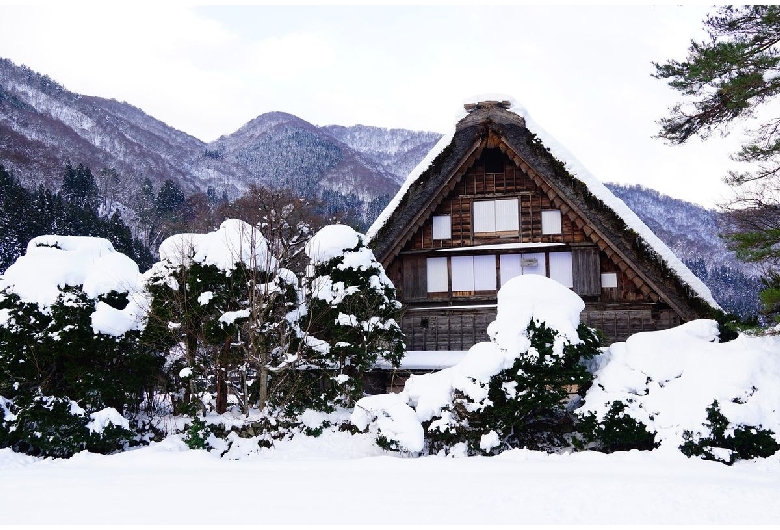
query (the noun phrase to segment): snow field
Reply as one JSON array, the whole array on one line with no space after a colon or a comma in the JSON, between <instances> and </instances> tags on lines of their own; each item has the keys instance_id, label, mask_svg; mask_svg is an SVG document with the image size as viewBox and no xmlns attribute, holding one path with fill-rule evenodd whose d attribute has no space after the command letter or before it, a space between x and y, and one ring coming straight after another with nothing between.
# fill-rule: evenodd
<instances>
[{"instance_id":1,"label":"snow field","mask_svg":"<svg viewBox=\"0 0 780 530\"><path fill-rule=\"evenodd\" d=\"M68 460L39 460L0 449L0 524L484 524L775 524L780 518L780 457L756 462L739 462L734 467L688 458L675 451L634 452L607 454L589 452L557 455L521 450L508 451L496 457L445 458L441 457L406 458L382 454L367 435L325 432L320 438L300 437L236 462L211 453L187 450L176 436L152 446L110 456L81 453Z\"/></svg>"}]
</instances>

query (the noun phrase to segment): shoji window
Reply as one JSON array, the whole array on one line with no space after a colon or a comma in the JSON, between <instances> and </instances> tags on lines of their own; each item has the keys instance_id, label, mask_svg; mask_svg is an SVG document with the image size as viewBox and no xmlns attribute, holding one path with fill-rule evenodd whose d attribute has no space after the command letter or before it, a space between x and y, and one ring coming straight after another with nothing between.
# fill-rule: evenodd
<instances>
[{"instance_id":1,"label":"shoji window","mask_svg":"<svg viewBox=\"0 0 780 530\"><path fill-rule=\"evenodd\" d=\"M495 201L475 201L473 204L473 212L474 218L473 225L475 233L492 233L496 231L495 216Z\"/></svg>"},{"instance_id":2,"label":"shoji window","mask_svg":"<svg viewBox=\"0 0 780 530\"><path fill-rule=\"evenodd\" d=\"M473 256L453 256L451 261L452 271L452 288L453 292L458 291L474 291L474 277Z\"/></svg>"},{"instance_id":3,"label":"shoji window","mask_svg":"<svg viewBox=\"0 0 780 530\"><path fill-rule=\"evenodd\" d=\"M475 201L473 204L473 212L474 218L473 225L475 233L517 232L519 229L519 218L518 199L501 199L492 201Z\"/></svg>"},{"instance_id":4,"label":"shoji window","mask_svg":"<svg viewBox=\"0 0 780 530\"><path fill-rule=\"evenodd\" d=\"M601 288L617 288L617 273L601 273Z\"/></svg>"},{"instance_id":5,"label":"shoji window","mask_svg":"<svg viewBox=\"0 0 780 530\"><path fill-rule=\"evenodd\" d=\"M443 216L433 216L433 232L432 236L434 240L451 239L451 216L447 215Z\"/></svg>"},{"instance_id":6,"label":"shoji window","mask_svg":"<svg viewBox=\"0 0 780 530\"><path fill-rule=\"evenodd\" d=\"M495 201L496 229L497 232L510 231L519 231L519 220L518 199L503 199Z\"/></svg>"},{"instance_id":7,"label":"shoji window","mask_svg":"<svg viewBox=\"0 0 780 530\"><path fill-rule=\"evenodd\" d=\"M494 255L485 255L483 256L453 256L451 264L452 266L452 288L453 292L458 291L464 292L485 291L496 291L496 260Z\"/></svg>"},{"instance_id":8,"label":"shoji window","mask_svg":"<svg viewBox=\"0 0 780 530\"><path fill-rule=\"evenodd\" d=\"M502 287L510 278L524 274L529 274L546 275L545 253L529 253L525 254L505 254L500 256L500 274Z\"/></svg>"},{"instance_id":9,"label":"shoji window","mask_svg":"<svg viewBox=\"0 0 780 530\"><path fill-rule=\"evenodd\" d=\"M562 234L562 225L561 212L558 210L541 211L542 233L544 235Z\"/></svg>"},{"instance_id":10,"label":"shoji window","mask_svg":"<svg viewBox=\"0 0 780 530\"><path fill-rule=\"evenodd\" d=\"M572 264L572 252L550 252L549 257L550 278L555 280L567 287L571 288L573 287Z\"/></svg>"},{"instance_id":11,"label":"shoji window","mask_svg":"<svg viewBox=\"0 0 780 530\"><path fill-rule=\"evenodd\" d=\"M496 260L495 255L484 255L482 256L474 256L474 291L496 291Z\"/></svg>"},{"instance_id":12,"label":"shoji window","mask_svg":"<svg viewBox=\"0 0 780 530\"><path fill-rule=\"evenodd\" d=\"M438 292L448 292L448 276L447 257L442 258L427 258L427 292L431 293Z\"/></svg>"}]
</instances>

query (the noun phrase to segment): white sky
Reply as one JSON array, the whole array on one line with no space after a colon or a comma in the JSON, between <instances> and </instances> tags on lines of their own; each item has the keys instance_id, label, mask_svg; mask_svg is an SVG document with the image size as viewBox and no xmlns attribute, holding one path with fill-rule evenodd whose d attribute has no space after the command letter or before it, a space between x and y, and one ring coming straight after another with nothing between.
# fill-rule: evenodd
<instances>
[{"instance_id":1,"label":"white sky","mask_svg":"<svg viewBox=\"0 0 780 530\"><path fill-rule=\"evenodd\" d=\"M368 125L446 132L463 101L476 94L504 92L526 107L536 122L550 133L602 181L639 183L679 198L711 206L728 195L728 189L720 179L734 165L727 156L737 148L737 138L696 140L685 146L668 146L654 137L657 121L678 97L664 82L651 77L651 62L685 58L690 39L703 40L702 22L708 7L584 7L470 6L398 7L336 6L140 7L0 7L0 55L52 77L71 91L126 101L174 127L208 142L233 131L258 115L270 111L287 111L315 124Z\"/></svg>"}]
</instances>

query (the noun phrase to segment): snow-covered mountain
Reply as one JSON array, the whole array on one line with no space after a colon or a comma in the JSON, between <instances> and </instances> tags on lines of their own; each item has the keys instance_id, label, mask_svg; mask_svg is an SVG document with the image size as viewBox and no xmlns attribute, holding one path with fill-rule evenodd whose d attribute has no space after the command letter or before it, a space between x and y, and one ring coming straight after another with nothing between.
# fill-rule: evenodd
<instances>
[{"instance_id":1,"label":"snow-covered mountain","mask_svg":"<svg viewBox=\"0 0 780 530\"><path fill-rule=\"evenodd\" d=\"M761 308L757 295L760 288L759 271L755 265L738 261L719 234L725 230L725 219L721 213L681 200L670 197L639 185L628 186L611 183L606 186L628 205L657 236L709 287L718 303L725 309L738 315L745 316L756 313Z\"/></svg>"},{"instance_id":2,"label":"snow-covered mountain","mask_svg":"<svg viewBox=\"0 0 780 530\"><path fill-rule=\"evenodd\" d=\"M394 193L407 168L414 166L438 139L439 134L360 126L350 127L331 126L318 127L290 114L274 112L258 116L233 133L208 144L169 126L127 103L73 93L48 77L0 58L0 161L28 185L46 183L54 188L58 185L65 162L82 163L97 171L106 168L116 169L125 180L137 181L149 176L157 186L166 179L173 179L187 192L206 191L210 187L220 195L237 196L251 183L289 186L308 196L320 196L326 191L345 196L353 195L362 203Z\"/></svg>"},{"instance_id":3,"label":"snow-covered mountain","mask_svg":"<svg viewBox=\"0 0 780 530\"><path fill-rule=\"evenodd\" d=\"M412 131L404 129L389 129L360 125L349 127L330 125L323 128L335 138L369 159L394 176L398 184L402 184L406 177L425 156L441 137L439 133Z\"/></svg>"}]
</instances>

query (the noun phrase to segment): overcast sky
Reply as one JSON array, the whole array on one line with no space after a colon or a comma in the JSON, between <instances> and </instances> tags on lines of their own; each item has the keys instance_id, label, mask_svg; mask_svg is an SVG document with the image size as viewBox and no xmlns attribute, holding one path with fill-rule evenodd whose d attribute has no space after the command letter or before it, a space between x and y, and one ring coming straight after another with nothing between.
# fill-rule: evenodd
<instances>
[{"instance_id":1,"label":"overcast sky","mask_svg":"<svg viewBox=\"0 0 780 530\"><path fill-rule=\"evenodd\" d=\"M669 147L656 138L657 121L678 98L662 81L652 78L652 62L684 58L691 39L705 39L701 24L708 7L548 7L505 6L487 7L284 7L262 6L228 7L56 7L34 8L0 6L0 55L52 77L73 92L126 101L174 127L208 142L231 132L258 115L270 111L285 111L315 124L368 125L446 132L465 99L484 93L505 93L526 107L533 118L604 182L639 183L673 196L711 207L728 196L728 188L720 182L727 170L737 167L727 156L739 145L737 136Z\"/></svg>"}]
</instances>

